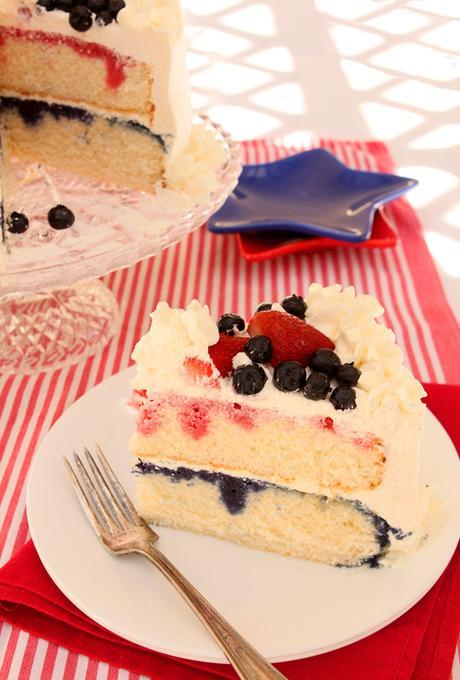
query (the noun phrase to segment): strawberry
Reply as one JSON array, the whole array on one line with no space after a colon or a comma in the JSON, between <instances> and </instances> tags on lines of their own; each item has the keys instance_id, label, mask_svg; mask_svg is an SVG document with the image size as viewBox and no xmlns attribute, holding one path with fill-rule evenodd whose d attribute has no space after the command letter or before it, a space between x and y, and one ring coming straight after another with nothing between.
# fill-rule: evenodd
<instances>
[{"instance_id":1,"label":"strawberry","mask_svg":"<svg viewBox=\"0 0 460 680\"><path fill-rule=\"evenodd\" d=\"M247 337L239 336L230 336L223 333L219 335L219 340L216 344L209 347L209 354L214 364L222 376L225 377L231 373L233 368L232 363L232 359L237 353L241 352L248 339Z\"/></svg>"},{"instance_id":2,"label":"strawberry","mask_svg":"<svg viewBox=\"0 0 460 680\"><path fill-rule=\"evenodd\" d=\"M271 365L275 366L281 362L289 360L297 361L304 366L308 365L309 358L317 349L324 348L334 349L335 345L327 336L302 320L290 314L271 310L256 313L249 323L248 331L251 336L264 335L270 338L272 345Z\"/></svg>"},{"instance_id":3,"label":"strawberry","mask_svg":"<svg viewBox=\"0 0 460 680\"><path fill-rule=\"evenodd\" d=\"M193 357L186 357L183 364L186 373L192 382L197 383L207 383L212 378L213 372L212 364L195 356Z\"/></svg>"}]
</instances>

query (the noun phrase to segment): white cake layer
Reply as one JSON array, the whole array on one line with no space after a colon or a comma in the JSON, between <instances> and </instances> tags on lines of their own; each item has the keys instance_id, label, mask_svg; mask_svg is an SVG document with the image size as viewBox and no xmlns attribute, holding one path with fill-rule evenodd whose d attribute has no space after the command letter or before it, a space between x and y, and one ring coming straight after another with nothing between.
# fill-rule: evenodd
<instances>
[{"instance_id":1,"label":"white cake layer","mask_svg":"<svg viewBox=\"0 0 460 680\"><path fill-rule=\"evenodd\" d=\"M355 499L365 504L373 512L383 517L393 526L407 532L413 531L416 527L418 514L419 448L422 431L422 414L411 414L394 429L384 441L384 448L386 459L382 481L376 488L354 490L349 492L321 484L310 478L300 474L287 485L291 489L335 498L339 495L345 498ZM153 457L149 457L149 440L155 444L155 433L147 437L136 431L131 440L131 450L134 455L150 460L162 465L176 467L182 465L195 469L202 469L203 462L194 464L191 447L186 448L187 456L182 459L178 458L172 461L159 458L156 448L152 451ZM264 479L263 475L255 477L251 469L245 466L239 467L232 466L231 474L240 477ZM209 465L209 469L218 472L229 472L227 467ZM244 432L233 431L235 437L241 436L238 446L243 446ZM344 452L340 448L341 441L337 438L337 454L338 460ZM202 449L207 452L206 437L199 442ZM268 481L285 482L281 477L271 476ZM273 412L271 419L275 420L280 414ZM212 458L213 452L211 448L208 455ZM239 430L236 425L233 430Z\"/></svg>"},{"instance_id":2,"label":"white cake layer","mask_svg":"<svg viewBox=\"0 0 460 680\"><path fill-rule=\"evenodd\" d=\"M386 523L374 517L358 503L347 502L340 499L330 500L320 496L260 485L241 494L241 480L224 479L222 483L204 480L197 476L186 479L175 479L160 472L147 474L137 474L136 508L148 522L207 534L244 544L250 547L279 553L290 556L341 566L357 566L365 562L373 563L385 554L391 544L393 535Z\"/></svg>"}]
</instances>

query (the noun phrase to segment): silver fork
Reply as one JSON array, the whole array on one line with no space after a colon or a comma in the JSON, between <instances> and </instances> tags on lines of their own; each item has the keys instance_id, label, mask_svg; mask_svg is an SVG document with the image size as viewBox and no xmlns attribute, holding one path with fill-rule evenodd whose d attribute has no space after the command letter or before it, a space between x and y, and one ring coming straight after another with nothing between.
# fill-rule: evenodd
<instances>
[{"instance_id":1,"label":"silver fork","mask_svg":"<svg viewBox=\"0 0 460 680\"><path fill-rule=\"evenodd\" d=\"M68 461L64 458L68 472L79 500L96 533L105 547L114 555L136 553L144 556L169 580L190 606L220 646L241 680L286 680L284 676L269 663L233 628L166 557L154 546L159 537L137 513L98 444L95 456L85 447L85 454L92 476L87 471L79 455L74 452L74 459L79 478Z\"/></svg>"}]
</instances>

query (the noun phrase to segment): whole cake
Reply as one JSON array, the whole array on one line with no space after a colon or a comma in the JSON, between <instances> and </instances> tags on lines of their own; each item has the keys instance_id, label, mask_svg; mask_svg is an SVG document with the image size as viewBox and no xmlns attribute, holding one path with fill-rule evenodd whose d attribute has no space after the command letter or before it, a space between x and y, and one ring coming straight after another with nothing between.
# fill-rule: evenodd
<instances>
[{"instance_id":1,"label":"whole cake","mask_svg":"<svg viewBox=\"0 0 460 680\"><path fill-rule=\"evenodd\" d=\"M312 284L305 298L293 294L278 304L261 303L248 324L236 314L224 314L216 324L205 307L195 300L184 310L172 309L163 301L151 315L151 328L138 343L132 355L137 365L133 401L137 414L137 429L131 440L137 484L137 507L148 522L206 533L261 549L341 566L374 565L416 531L418 519L418 483L419 451L424 410L422 386L404 365L392 331L374 320L384 311L375 298L336 285L328 287Z\"/></svg>"},{"instance_id":2,"label":"whole cake","mask_svg":"<svg viewBox=\"0 0 460 680\"><path fill-rule=\"evenodd\" d=\"M180 10L175 0L0 0L0 118L4 154L52 165L69 172L92 177L125 187L152 192L158 182L167 183L173 166L187 150L191 141L192 115L185 63L185 48Z\"/></svg>"}]
</instances>

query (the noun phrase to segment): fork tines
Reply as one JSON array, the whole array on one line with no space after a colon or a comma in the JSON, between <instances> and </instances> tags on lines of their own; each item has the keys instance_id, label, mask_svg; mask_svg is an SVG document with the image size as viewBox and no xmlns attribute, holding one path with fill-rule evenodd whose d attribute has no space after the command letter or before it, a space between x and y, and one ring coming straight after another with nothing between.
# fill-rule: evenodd
<instances>
[{"instance_id":1,"label":"fork tines","mask_svg":"<svg viewBox=\"0 0 460 680\"><path fill-rule=\"evenodd\" d=\"M77 495L84 510L98 535L101 537L121 531L135 524L139 525L142 521L137 514L133 505L104 455L100 446L97 443L94 457L87 447L84 448L89 474L80 456L74 451L74 458L77 474L66 457L64 457L67 469Z\"/></svg>"}]
</instances>

